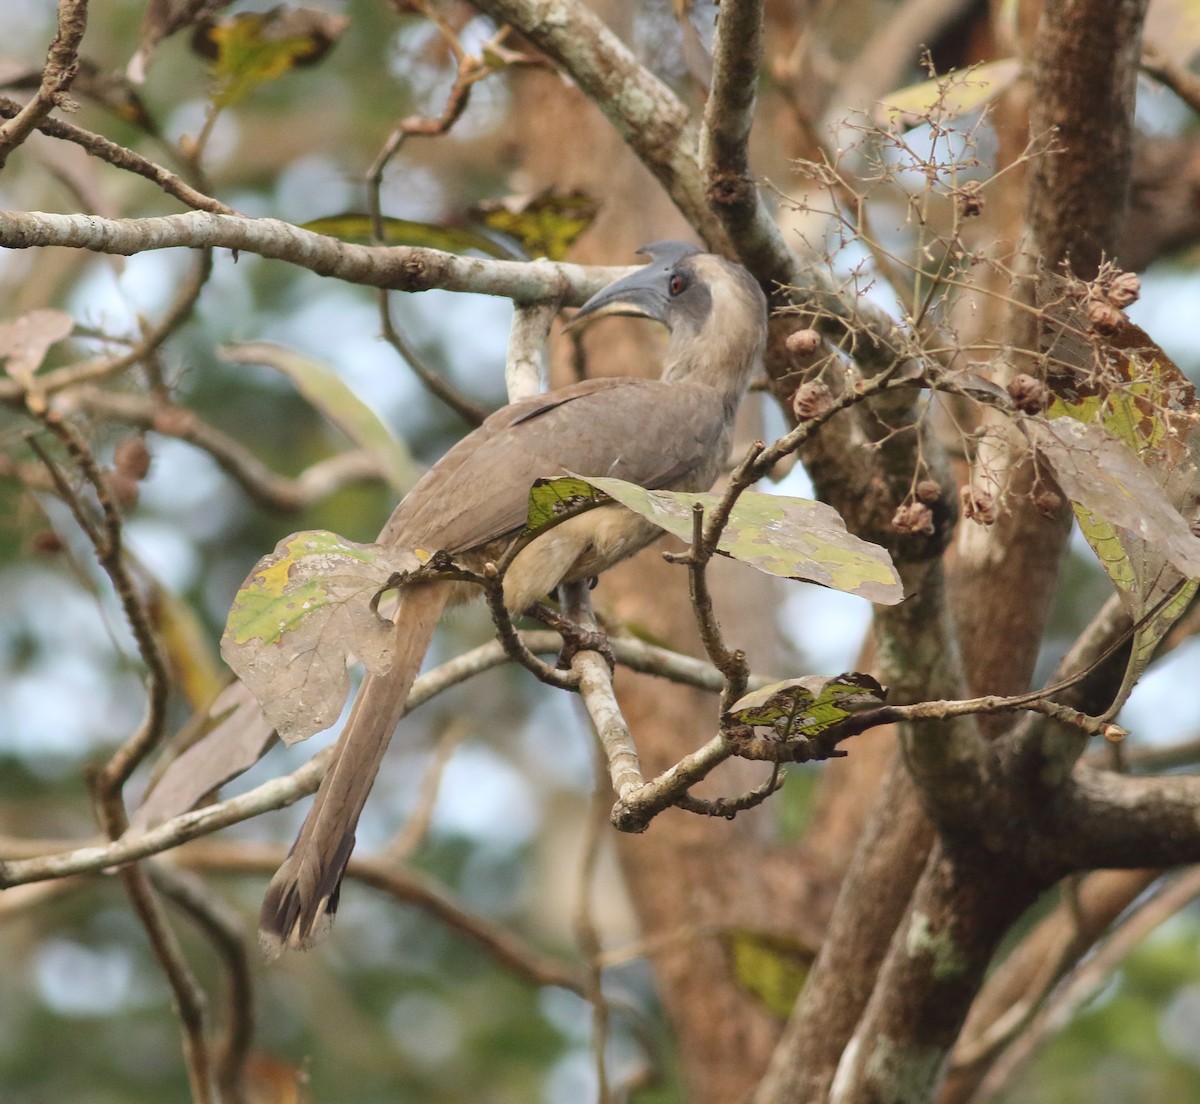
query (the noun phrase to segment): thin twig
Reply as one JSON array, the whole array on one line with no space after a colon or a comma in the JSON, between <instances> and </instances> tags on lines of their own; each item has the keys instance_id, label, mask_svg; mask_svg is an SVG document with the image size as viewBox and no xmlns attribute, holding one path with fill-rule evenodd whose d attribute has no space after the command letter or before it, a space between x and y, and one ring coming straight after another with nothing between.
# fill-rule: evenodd
<instances>
[{"instance_id":1,"label":"thin twig","mask_svg":"<svg viewBox=\"0 0 1200 1104\"><path fill-rule=\"evenodd\" d=\"M1047 1002L1026 1030L1015 1039L992 1068L971 1099L971 1104L988 1104L1008 1089L1017 1073L1050 1038L1059 1033L1079 1011L1109 980L1116 969L1152 931L1192 902L1200 893L1200 868L1193 868L1166 882L1162 890L1133 911L1121 922L1098 950L1082 962L1073 975Z\"/></svg>"},{"instance_id":2,"label":"thin twig","mask_svg":"<svg viewBox=\"0 0 1200 1104\"><path fill-rule=\"evenodd\" d=\"M378 457L365 450L352 450L315 463L294 478L279 475L265 465L241 443L205 421L192 410L138 394L87 388L70 392L64 398L64 407L79 409L185 441L209 454L222 470L240 486L251 500L264 508L283 513L295 513L309 508L344 487L384 479Z\"/></svg>"},{"instance_id":3,"label":"thin twig","mask_svg":"<svg viewBox=\"0 0 1200 1104\"><path fill-rule=\"evenodd\" d=\"M207 1004L204 992L192 973L144 867L133 863L120 871L122 882L136 914L147 934L152 952L169 984L183 1033L183 1054L194 1104L217 1104L212 1058L207 1037Z\"/></svg>"},{"instance_id":4,"label":"thin twig","mask_svg":"<svg viewBox=\"0 0 1200 1104\"><path fill-rule=\"evenodd\" d=\"M271 780L243 794L174 817L144 833L110 842L71 846L66 840L49 846L55 850L47 855L41 842L34 848L0 847L0 853L27 856L0 860L0 888L101 871L166 851L181 844L232 825L290 805L315 792L333 751L325 748L293 773ZM716 670L694 659L626 637L614 637L610 642L618 661L632 669L713 692L719 691L724 681ZM506 662L509 658L499 641L491 641L451 660L417 679L405 705L409 712L449 688ZM521 634L522 643L531 650L550 655L562 646L559 633L540 631ZM653 802L655 794L643 794L643 803ZM644 805L634 801L633 818ZM762 685L770 680L756 678L751 685Z\"/></svg>"},{"instance_id":5,"label":"thin twig","mask_svg":"<svg viewBox=\"0 0 1200 1104\"><path fill-rule=\"evenodd\" d=\"M189 208L236 216L240 213L235 209L197 190L168 169L103 136L55 118L39 120L36 129L50 137L70 142L81 147L86 153L115 167L150 181ZM0 118L12 119L22 110L22 106L9 98L0 96Z\"/></svg>"},{"instance_id":6,"label":"thin twig","mask_svg":"<svg viewBox=\"0 0 1200 1104\"><path fill-rule=\"evenodd\" d=\"M113 357L103 357L58 369L36 378L37 394L45 396L85 383L113 377L135 364L149 358L190 315L212 269L212 251L203 248L200 252L188 276L184 281L163 318L125 352ZM16 381L0 379L0 401L22 405L25 401L23 390Z\"/></svg>"},{"instance_id":7,"label":"thin twig","mask_svg":"<svg viewBox=\"0 0 1200 1104\"><path fill-rule=\"evenodd\" d=\"M585 982L577 970L545 955L502 926L473 912L446 887L414 869L355 855L346 867L346 876L371 886L392 897L415 905L432 914L448 928L474 943L506 969L537 986L559 986L586 996ZM180 864L192 869L269 875L275 871L286 856L284 845L264 844L221 844L206 842L183 849L177 857Z\"/></svg>"},{"instance_id":8,"label":"thin twig","mask_svg":"<svg viewBox=\"0 0 1200 1104\"><path fill-rule=\"evenodd\" d=\"M483 422L487 412L477 403L465 396L439 373L427 365L393 322L390 307L391 296L387 290L380 290L379 297L382 333L385 339L408 365L425 388L444 403L470 425L477 426Z\"/></svg>"},{"instance_id":9,"label":"thin twig","mask_svg":"<svg viewBox=\"0 0 1200 1104\"><path fill-rule=\"evenodd\" d=\"M407 861L415 852L428 832L439 793L442 777L452 755L469 731L469 725L459 717L445 725L436 745L431 761L423 773L415 806L401 830L390 844L380 851L378 858L382 862L399 863Z\"/></svg>"},{"instance_id":10,"label":"thin twig","mask_svg":"<svg viewBox=\"0 0 1200 1104\"><path fill-rule=\"evenodd\" d=\"M584 850L580 867L574 926L577 941L585 963L587 993L592 1009L592 1035L590 1044L596 1076L598 1104L612 1104L607 1069L606 1056L610 1027L610 1009L603 988L602 945L595 921L595 883L609 804L609 761L601 744L593 743L592 763L593 771L593 791L586 820Z\"/></svg>"},{"instance_id":11,"label":"thin twig","mask_svg":"<svg viewBox=\"0 0 1200 1104\"><path fill-rule=\"evenodd\" d=\"M9 154L27 138L55 107L71 109L77 106L68 98L67 93L79 71L78 52L87 24L87 0L59 0L56 33L49 48L39 89L34 97L10 119L0 126L0 170L4 167Z\"/></svg>"},{"instance_id":12,"label":"thin twig","mask_svg":"<svg viewBox=\"0 0 1200 1104\"><path fill-rule=\"evenodd\" d=\"M254 1018L253 1014L254 1000L252 974L241 918L221 900L208 892L203 883L192 874L161 863L152 863L148 868L151 880L156 889L191 918L220 957L227 984L222 1042L217 1052L215 1074L222 1104L246 1104L246 1067L253 1038Z\"/></svg>"}]
</instances>

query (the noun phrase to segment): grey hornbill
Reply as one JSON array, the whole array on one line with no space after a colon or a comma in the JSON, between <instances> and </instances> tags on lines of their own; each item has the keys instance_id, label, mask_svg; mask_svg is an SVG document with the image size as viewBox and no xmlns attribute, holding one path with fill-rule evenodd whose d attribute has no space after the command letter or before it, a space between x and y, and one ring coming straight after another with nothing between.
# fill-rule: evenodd
<instances>
[{"instance_id":1,"label":"grey hornbill","mask_svg":"<svg viewBox=\"0 0 1200 1104\"><path fill-rule=\"evenodd\" d=\"M623 377L592 379L503 407L445 454L398 505L378 540L399 549L444 551L474 570L499 556L524 525L530 488L536 479L564 474L615 476L651 489L708 490L727 461L735 412L754 368L761 364L766 334L766 299L745 268L675 241L644 246L651 263L590 298L575 318L617 314L647 317L666 324L671 334L661 379ZM285 947L307 947L322 933L335 909L342 875L351 853L358 818L442 610L478 592L467 583L416 580L401 586L396 614L397 650L389 673L365 678L304 825L289 855L270 882L261 911L260 928L268 954ZM530 543L513 561L505 579L505 605L518 614L563 583L592 577L650 544L662 531L615 503L578 515Z\"/></svg>"}]
</instances>

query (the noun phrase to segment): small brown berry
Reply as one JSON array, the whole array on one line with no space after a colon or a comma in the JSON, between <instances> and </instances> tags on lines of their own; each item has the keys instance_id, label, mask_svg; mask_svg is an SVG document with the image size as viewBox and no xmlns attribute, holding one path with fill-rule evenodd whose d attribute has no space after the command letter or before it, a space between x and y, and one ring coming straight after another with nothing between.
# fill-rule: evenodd
<instances>
[{"instance_id":1,"label":"small brown berry","mask_svg":"<svg viewBox=\"0 0 1200 1104\"><path fill-rule=\"evenodd\" d=\"M1047 490L1039 493L1035 499L1035 505L1041 515L1049 520L1057 516L1062 506L1062 498L1057 492Z\"/></svg>"},{"instance_id":2,"label":"small brown berry","mask_svg":"<svg viewBox=\"0 0 1200 1104\"><path fill-rule=\"evenodd\" d=\"M917 499L921 502L930 505L938 500L941 494L941 485L934 480L930 479L926 479L918 482L915 491Z\"/></svg>"},{"instance_id":3,"label":"small brown berry","mask_svg":"<svg viewBox=\"0 0 1200 1104\"><path fill-rule=\"evenodd\" d=\"M985 526L991 525L997 520L998 512L994 496L991 492L974 486L965 486L960 489L960 499L963 515L968 519Z\"/></svg>"},{"instance_id":4,"label":"small brown berry","mask_svg":"<svg viewBox=\"0 0 1200 1104\"><path fill-rule=\"evenodd\" d=\"M1008 385L1008 392L1018 410L1028 414L1041 413L1048 404L1048 397L1044 386L1041 381L1026 373L1020 373L1012 378Z\"/></svg>"},{"instance_id":5,"label":"small brown berry","mask_svg":"<svg viewBox=\"0 0 1200 1104\"><path fill-rule=\"evenodd\" d=\"M821 345L821 338L819 333L812 329L801 329L793 332L786 338L785 345L789 353L795 356L810 356L818 351Z\"/></svg>"},{"instance_id":6,"label":"small brown berry","mask_svg":"<svg viewBox=\"0 0 1200 1104\"><path fill-rule=\"evenodd\" d=\"M892 519L892 525L898 532L930 535L934 533L933 513L925 503L913 502L900 505L895 512Z\"/></svg>"},{"instance_id":7,"label":"small brown berry","mask_svg":"<svg viewBox=\"0 0 1200 1104\"><path fill-rule=\"evenodd\" d=\"M104 484L109 494L121 510L128 511L136 505L138 498L138 482L119 470L110 470L104 474Z\"/></svg>"},{"instance_id":8,"label":"small brown berry","mask_svg":"<svg viewBox=\"0 0 1200 1104\"><path fill-rule=\"evenodd\" d=\"M793 395L793 412L800 422L818 417L828 411L832 404L833 396L827 385L818 379L802 384Z\"/></svg>"},{"instance_id":9,"label":"small brown berry","mask_svg":"<svg viewBox=\"0 0 1200 1104\"><path fill-rule=\"evenodd\" d=\"M140 436L128 436L118 443L115 450L113 463L116 470L136 481L143 480L149 471L151 459L150 454Z\"/></svg>"},{"instance_id":10,"label":"small brown berry","mask_svg":"<svg viewBox=\"0 0 1200 1104\"><path fill-rule=\"evenodd\" d=\"M1121 325L1123 318L1121 311L1109 303L1098 300L1091 300L1087 307L1087 314L1094 330L1098 333L1105 335L1113 334Z\"/></svg>"},{"instance_id":11,"label":"small brown berry","mask_svg":"<svg viewBox=\"0 0 1200 1104\"><path fill-rule=\"evenodd\" d=\"M1118 308L1123 309L1135 302L1140 296L1140 280L1136 273L1128 272L1121 272L1116 274L1106 289L1105 296L1109 303Z\"/></svg>"},{"instance_id":12,"label":"small brown berry","mask_svg":"<svg viewBox=\"0 0 1200 1104\"><path fill-rule=\"evenodd\" d=\"M43 529L33 535L31 542L33 551L45 555L56 554L62 551L64 547L63 541L57 532L51 529Z\"/></svg>"}]
</instances>

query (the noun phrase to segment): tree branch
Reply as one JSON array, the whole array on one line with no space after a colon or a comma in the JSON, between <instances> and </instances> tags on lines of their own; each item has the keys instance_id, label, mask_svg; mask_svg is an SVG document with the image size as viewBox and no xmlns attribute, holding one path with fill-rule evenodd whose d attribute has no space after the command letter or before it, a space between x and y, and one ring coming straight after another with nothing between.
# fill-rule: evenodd
<instances>
[{"instance_id":1,"label":"tree branch","mask_svg":"<svg viewBox=\"0 0 1200 1104\"><path fill-rule=\"evenodd\" d=\"M78 73L78 51L86 28L87 18L87 0L59 0L56 34L50 46L44 67L40 86L35 96L16 115L0 126L0 170L4 167L9 154L27 138L55 107L73 107L66 94Z\"/></svg>"},{"instance_id":2,"label":"tree branch","mask_svg":"<svg viewBox=\"0 0 1200 1104\"><path fill-rule=\"evenodd\" d=\"M288 262L322 275L362 285L418 292L435 288L500 296L526 301L559 297L565 306L578 306L599 289L634 270L545 262L534 263L465 257L425 248L363 246L320 235L280 220L244 218L201 211L159 217L115 220L90 216L0 211L0 247L18 249L51 246L80 248L103 254L130 256L144 251L173 248L223 248Z\"/></svg>"}]
</instances>

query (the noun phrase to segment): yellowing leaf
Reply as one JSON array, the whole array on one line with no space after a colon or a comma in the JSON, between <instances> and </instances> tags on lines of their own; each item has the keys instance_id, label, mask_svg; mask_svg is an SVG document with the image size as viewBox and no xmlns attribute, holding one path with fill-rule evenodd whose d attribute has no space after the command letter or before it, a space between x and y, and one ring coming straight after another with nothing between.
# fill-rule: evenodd
<instances>
[{"instance_id":1,"label":"yellowing leaf","mask_svg":"<svg viewBox=\"0 0 1200 1104\"><path fill-rule=\"evenodd\" d=\"M291 534L256 565L235 597L222 638L222 656L261 704L266 719L285 741L294 742L330 726L337 719L350 687L346 664L352 654L372 673L384 673L391 666L395 633L392 624L375 613L374 598L397 572L412 566L411 558L376 545L359 545L324 530Z\"/></svg>"},{"instance_id":2,"label":"yellowing leaf","mask_svg":"<svg viewBox=\"0 0 1200 1104\"><path fill-rule=\"evenodd\" d=\"M572 512L588 503L598 504L608 498L594 488L590 482L573 476L539 480L534 483L530 493L525 535L535 534L561 518L567 513Z\"/></svg>"},{"instance_id":3,"label":"yellowing leaf","mask_svg":"<svg viewBox=\"0 0 1200 1104\"><path fill-rule=\"evenodd\" d=\"M516 240L529 258L543 256L555 261L561 260L574 242L593 222L599 209L597 201L583 192L557 194L548 191L532 196L522 196L480 205L473 213L483 224Z\"/></svg>"},{"instance_id":4,"label":"yellowing leaf","mask_svg":"<svg viewBox=\"0 0 1200 1104\"><path fill-rule=\"evenodd\" d=\"M903 590L897 573L886 550L850 534L838 512L821 502L745 491L739 498L718 543L719 551L770 574L817 583L883 604L895 604L903 599ZM672 534L690 542L693 532L693 506L699 502L708 514L720 503L720 495L648 490L615 478L589 477L584 481Z\"/></svg>"},{"instance_id":5,"label":"yellowing leaf","mask_svg":"<svg viewBox=\"0 0 1200 1104\"><path fill-rule=\"evenodd\" d=\"M462 254L474 251L500 259L515 259L515 253L483 234L465 228L424 223L384 216L381 220L383 244L437 249L446 252ZM375 241L371 216L365 213L346 212L341 214L322 217L302 224L302 228L353 243L370 244Z\"/></svg>"},{"instance_id":6,"label":"yellowing leaf","mask_svg":"<svg viewBox=\"0 0 1200 1104\"><path fill-rule=\"evenodd\" d=\"M783 1021L788 1017L806 980L813 956L810 949L780 936L743 929L736 929L722 934L722 941L730 956L734 975L740 987L761 1001L772 1014Z\"/></svg>"},{"instance_id":7,"label":"yellowing leaf","mask_svg":"<svg viewBox=\"0 0 1200 1104\"><path fill-rule=\"evenodd\" d=\"M1107 477L1131 471L1138 485L1152 484L1143 522L1153 526L1155 518L1166 517L1178 540L1186 541L1179 528L1193 529L1200 484L1200 428L1193 386L1150 336L1122 315L1110 334L1090 334L1084 303L1058 280L1049 280L1052 322L1047 356L1053 368L1047 380L1054 398L1046 414L1055 422L1072 421L1103 429L1132 453L1094 481L1084 465L1079 491L1097 490ZM1130 527L1094 499L1090 505L1065 487L1084 535L1117 588L1136 625L1127 671L1115 701L1122 702L1152 657L1161 639L1188 605L1199 584L1187 564L1169 551L1176 543L1163 544L1163 533ZM1105 469L1112 444L1094 460ZM1130 489L1130 495L1137 499L1143 492ZM1141 514L1140 500L1133 508Z\"/></svg>"},{"instance_id":8,"label":"yellowing leaf","mask_svg":"<svg viewBox=\"0 0 1200 1104\"><path fill-rule=\"evenodd\" d=\"M177 595L163 587L156 585L153 592L153 611L157 629L175 680L179 683L194 710L215 699L227 677L217 662L210 638L193 609Z\"/></svg>"},{"instance_id":9,"label":"yellowing leaf","mask_svg":"<svg viewBox=\"0 0 1200 1104\"><path fill-rule=\"evenodd\" d=\"M220 108L231 106L259 85L278 79L295 67L315 64L328 52L349 25L349 17L309 9L276 7L264 13L244 12L227 18L206 20L198 25L191 40L193 51L210 60L214 81L213 104Z\"/></svg>"}]
</instances>

